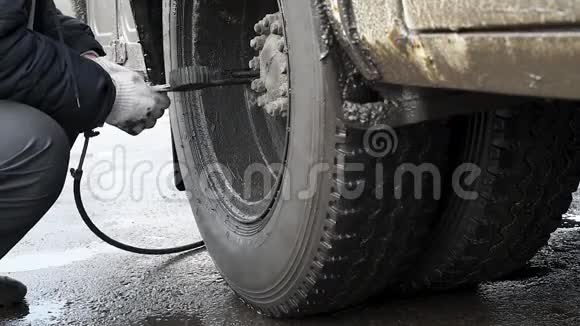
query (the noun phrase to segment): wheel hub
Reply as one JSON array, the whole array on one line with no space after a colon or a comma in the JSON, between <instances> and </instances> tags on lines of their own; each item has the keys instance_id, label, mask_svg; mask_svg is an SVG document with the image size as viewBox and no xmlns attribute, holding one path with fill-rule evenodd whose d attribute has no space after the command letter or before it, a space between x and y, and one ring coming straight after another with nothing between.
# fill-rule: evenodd
<instances>
[{"instance_id":1,"label":"wheel hub","mask_svg":"<svg viewBox=\"0 0 580 326\"><path fill-rule=\"evenodd\" d=\"M249 64L251 69L260 71L260 78L252 81L252 90L258 94L257 105L273 117L287 117L289 109L289 92L288 61L287 48L283 30L283 21L280 13L266 15L266 16L253 27L258 36L251 40L250 46L258 52L258 56L254 57Z\"/></svg>"}]
</instances>

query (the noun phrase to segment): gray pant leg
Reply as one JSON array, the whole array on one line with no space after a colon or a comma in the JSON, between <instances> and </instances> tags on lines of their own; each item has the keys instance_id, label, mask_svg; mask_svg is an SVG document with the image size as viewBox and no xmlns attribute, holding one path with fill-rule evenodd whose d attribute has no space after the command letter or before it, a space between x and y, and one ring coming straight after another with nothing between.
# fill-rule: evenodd
<instances>
[{"instance_id":1,"label":"gray pant leg","mask_svg":"<svg viewBox=\"0 0 580 326\"><path fill-rule=\"evenodd\" d=\"M69 141L63 129L50 117L38 110L22 104L0 100L0 259L6 255L31 229L46 213L59 196L62 190L66 176L68 167L70 146Z\"/></svg>"}]
</instances>

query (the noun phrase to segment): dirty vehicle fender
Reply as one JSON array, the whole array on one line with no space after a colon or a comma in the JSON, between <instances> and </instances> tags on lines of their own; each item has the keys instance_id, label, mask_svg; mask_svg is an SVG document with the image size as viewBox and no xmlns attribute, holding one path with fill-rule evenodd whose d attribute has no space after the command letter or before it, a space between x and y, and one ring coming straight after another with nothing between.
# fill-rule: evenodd
<instances>
[{"instance_id":1,"label":"dirty vehicle fender","mask_svg":"<svg viewBox=\"0 0 580 326\"><path fill-rule=\"evenodd\" d=\"M321 0L339 42L367 80L379 83L464 90L516 95L570 99L580 99L577 89L580 76L569 69L580 65L580 32L580 8L571 1L534 0L513 2L500 0L479 1L459 0Z\"/></svg>"}]
</instances>

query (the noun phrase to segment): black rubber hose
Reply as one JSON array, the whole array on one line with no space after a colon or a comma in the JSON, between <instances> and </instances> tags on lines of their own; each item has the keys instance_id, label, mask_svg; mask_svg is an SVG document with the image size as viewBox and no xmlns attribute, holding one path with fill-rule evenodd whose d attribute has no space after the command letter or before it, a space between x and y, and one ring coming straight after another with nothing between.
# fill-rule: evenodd
<instances>
[{"instance_id":1,"label":"black rubber hose","mask_svg":"<svg viewBox=\"0 0 580 326\"><path fill-rule=\"evenodd\" d=\"M201 251L205 249L205 245L203 241L183 246L165 249L150 249L134 247L120 242L113 239L100 230L93 222L89 216L83 204L81 189L81 183L83 175L83 166L86 156L90 139L99 134L94 132L85 133L85 142L79 164L78 169L72 169L71 173L74 179L74 196L76 205L82 219L88 227L95 235L108 244L119 249L136 254L147 255L164 255L175 254L190 251Z\"/></svg>"}]
</instances>

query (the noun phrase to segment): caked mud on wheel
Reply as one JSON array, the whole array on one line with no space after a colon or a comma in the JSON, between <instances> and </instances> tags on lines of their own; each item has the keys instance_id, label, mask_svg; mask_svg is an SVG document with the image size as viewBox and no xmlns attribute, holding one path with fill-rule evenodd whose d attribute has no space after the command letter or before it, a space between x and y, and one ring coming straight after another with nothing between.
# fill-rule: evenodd
<instances>
[{"instance_id":1,"label":"caked mud on wheel","mask_svg":"<svg viewBox=\"0 0 580 326\"><path fill-rule=\"evenodd\" d=\"M337 117L342 104L337 67L330 56L321 61L318 15L310 0L212 1L167 0L167 32L171 41L166 57L171 70L194 64L227 68L260 67L261 77L250 87L227 87L174 95L174 108L171 112L172 126L186 186L197 223L214 261L228 283L250 306L270 316L299 316L335 310L361 301L379 292L406 271L423 246L425 236L436 215L438 202L431 195L415 200L412 176L401 184L394 184L395 170L402 163L431 163L444 170L448 136L445 123L426 124L397 130L398 144L397 151L380 155L364 146L376 134L345 128ZM433 179L424 175L420 181L424 189L433 189ZM397 200L393 193L397 187L409 188Z\"/></svg>"}]
</instances>

